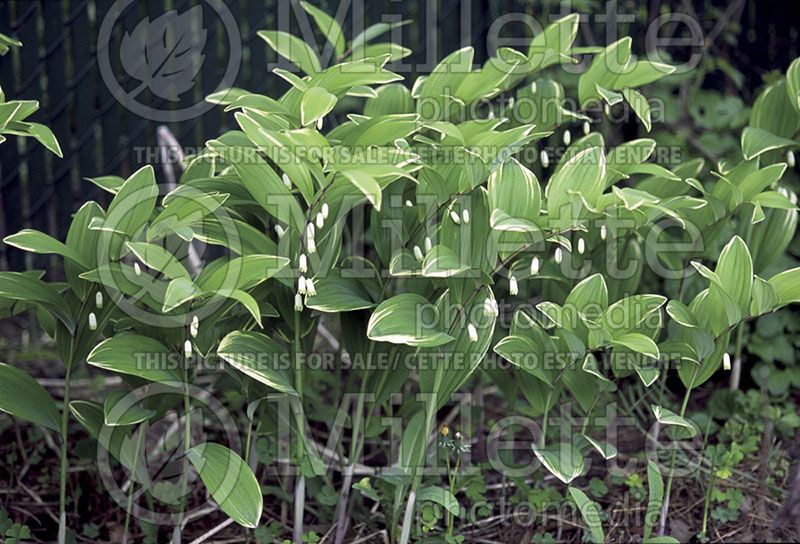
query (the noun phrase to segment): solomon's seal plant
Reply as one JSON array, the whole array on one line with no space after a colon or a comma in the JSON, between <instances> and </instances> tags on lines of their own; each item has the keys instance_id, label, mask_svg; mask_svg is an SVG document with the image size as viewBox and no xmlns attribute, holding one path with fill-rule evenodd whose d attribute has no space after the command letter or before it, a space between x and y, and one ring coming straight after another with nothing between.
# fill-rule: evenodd
<instances>
[{"instance_id":1,"label":"solomon's seal plant","mask_svg":"<svg viewBox=\"0 0 800 544\"><path fill-rule=\"evenodd\" d=\"M580 488L587 457L611 460L618 452L594 417L633 387L650 388L667 374L676 374L685 390L680 408L652 404L648 412L655 442L698 434L686 411L691 393L718 372L739 366L746 323L800 299L800 269L776 270L797 226L796 196L780 182L792 162L800 120L800 60L759 95L741 139L741 157L713 165L697 159L666 166L650 161L659 144L648 137L609 145L598 128L612 109L628 109L649 132L653 113L642 87L674 72L672 66L635 57L630 37L601 48L574 48L579 16L570 15L545 28L524 51L504 47L478 69L470 47L456 51L410 85L389 68L411 51L379 39L390 26L375 26L349 40L335 19L304 3L335 53L329 66L300 38L267 29L258 35L292 66L273 70L290 88L278 98L232 88L207 98L232 114L237 128L208 141L197 155L187 158L178 186L161 195L150 165L123 179L111 176L93 180L113 197L107 210L90 201L78 211L64 243L30 229L5 238L10 246L63 256L66 282L46 282L38 272L0 273L0 295L11 312L33 307L43 329L55 339L67 376L61 408L33 378L13 366L1 365L0 409L60 433L65 446L70 413L98 440L137 488L155 502L159 489L141 467L141 426L179 414L183 431L173 457L183 468L173 512L177 537L185 525L190 473L197 473L217 506L245 529L262 525L263 492L274 502L275 488L288 490L294 541L302 541L311 497L332 497L335 542L347 542L351 514L363 500L378 502L389 539L405 544L416 537L418 505L433 503L446 509L446 538L454 541L453 519L463 514L455 481L470 449L461 436L445 439L448 480L426 470L440 411L478 373L493 381L511 406L521 398L541 426L531 452L580 511L592 542L605 541L599 506ZM194 386L237 399L244 445L237 451L210 439L199 442L193 437ZM665 542L677 449L647 464L649 499L644 541ZM85 364L123 380L103 401L70 398L70 374ZM364 453L370 440L390 434L381 421L390 412L401 421L398 449L378 454L387 460L382 470L364 470ZM548 72L580 54L593 56L577 83L577 101ZM150 382L168 388L165 402L134 402L119 414L116 401ZM553 428L552 410L569 402L583 423L566 435ZM310 365L320 337L335 354L331 377ZM68 448L62 447L61 504L63 536ZM192 264L191 251L216 248L199 268ZM344 439L326 448L317 428ZM436 519L423 512L426 529L434 530ZM341 420L333 414L338 405L350 412ZM274 460L279 470L265 471L260 465Z\"/></svg>"}]
</instances>

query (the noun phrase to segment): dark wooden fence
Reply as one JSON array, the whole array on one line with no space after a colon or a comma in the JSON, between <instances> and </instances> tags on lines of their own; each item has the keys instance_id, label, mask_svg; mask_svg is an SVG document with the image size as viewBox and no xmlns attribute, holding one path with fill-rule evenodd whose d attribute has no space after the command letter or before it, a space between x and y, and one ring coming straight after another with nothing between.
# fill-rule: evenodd
<instances>
[{"instance_id":1,"label":"dark wooden fence","mask_svg":"<svg viewBox=\"0 0 800 544\"><path fill-rule=\"evenodd\" d=\"M94 199L105 205L108 197L84 178L112 174L126 176L153 156L141 151L155 148L157 124L128 110L113 96L103 80L97 62L98 32L113 3L109 0L10 0L0 2L0 31L21 40L24 46L0 59L0 82L9 98L39 99L42 107L34 119L52 127L65 153L60 160L30 140L12 137L0 147L0 237L27 227L42 230L63 240L72 213L86 200ZM403 44L416 51L410 62L421 70L430 69L430 62L461 46L466 24L479 61L486 57L486 36L492 22L505 13L527 13L539 17L558 8L558 2L519 0L387 0L363 2L367 24L379 21L383 13L398 14L415 22L403 28ZM747 2L742 15L741 45L731 56L746 56L735 64L756 82L771 67L784 69L797 53L797 27L789 13L795 2L752 2ZM275 95L285 84L265 68L276 57L255 34L260 29L275 28L279 2L290 0L222 0L237 22L242 42L242 61L235 85L256 92ZM215 89L228 60L228 50L220 45L226 39L219 19L208 24L207 56L193 92L181 100L193 103ZM231 116L216 108L200 117L169 126L183 146L198 146L231 125ZM198 0L135 0L111 37L110 51L118 51L123 29L132 30L145 16L155 18L171 8L182 12L202 2ZM52 268L45 257L30 256L0 243L0 269ZM637 21L626 30L643 38L644 23L653 17L646 8L652 4L663 10L665 2L619 2L619 12L637 13ZM709 29L722 17L728 2L696 1L704 28ZM590 5L597 14L605 10L605 2L576 2L576 7ZM333 13L338 1L313 2ZM595 31L597 43L605 43L605 35ZM686 4L674 1L677 12ZM515 31L512 24L504 35Z\"/></svg>"}]
</instances>

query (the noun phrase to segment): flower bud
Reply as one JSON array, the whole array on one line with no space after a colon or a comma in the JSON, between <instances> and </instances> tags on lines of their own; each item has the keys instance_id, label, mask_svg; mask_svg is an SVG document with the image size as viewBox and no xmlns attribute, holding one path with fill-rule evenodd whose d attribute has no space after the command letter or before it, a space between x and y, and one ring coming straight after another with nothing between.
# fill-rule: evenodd
<instances>
[{"instance_id":1,"label":"flower bud","mask_svg":"<svg viewBox=\"0 0 800 544\"><path fill-rule=\"evenodd\" d=\"M321 212L316 215L316 227L320 229L323 228L324 224L324 217L322 213Z\"/></svg>"},{"instance_id":2,"label":"flower bud","mask_svg":"<svg viewBox=\"0 0 800 544\"><path fill-rule=\"evenodd\" d=\"M578 239L577 247L578 253L582 255L583 254L585 253L585 241L583 237L582 237Z\"/></svg>"},{"instance_id":3,"label":"flower bud","mask_svg":"<svg viewBox=\"0 0 800 544\"><path fill-rule=\"evenodd\" d=\"M301 254L299 257L298 264L299 271L304 274L308 271L308 269L307 258L305 254Z\"/></svg>"},{"instance_id":4,"label":"flower bud","mask_svg":"<svg viewBox=\"0 0 800 544\"><path fill-rule=\"evenodd\" d=\"M427 253L431 251L432 247L432 242L430 238L431 237L426 237L424 241L424 245L425 253Z\"/></svg>"},{"instance_id":5,"label":"flower bud","mask_svg":"<svg viewBox=\"0 0 800 544\"><path fill-rule=\"evenodd\" d=\"M187 359L191 358L193 351L192 345L191 341L187 339L184 343L184 357Z\"/></svg>"},{"instance_id":6,"label":"flower bud","mask_svg":"<svg viewBox=\"0 0 800 544\"><path fill-rule=\"evenodd\" d=\"M316 251L316 246L314 238L308 238L306 241L306 248L308 253L313 255Z\"/></svg>"},{"instance_id":7,"label":"flower bud","mask_svg":"<svg viewBox=\"0 0 800 544\"><path fill-rule=\"evenodd\" d=\"M723 356L723 368L726 372L731 370L731 359L729 353L725 352Z\"/></svg>"},{"instance_id":8,"label":"flower bud","mask_svg":"<svg viewBox=\"0 0 800 544\"><path fill-rule=\"evenodd\" d=\"M588 121L584 121L583 126L583 133L584 135L588 135L590 131L590 125Z\"/></svg>"},{"instance_id":9,"label":"flower bud","mask_svg":"<svg viewBox=\"0 0 800 544\"><path fill-rule=\"evenodd\" d=\"M554 259L557 264L561 264L561 263L563 259L563 251L561 247L556 247L554 254Z\"/></svg>"},{"instance_id":10,"label":"flower bud","mask_svg":"<svg viewBox=\"0 0 800 544\"><path fill-rule=\"evenodd\" d=\"M606 103L604 106L604 113L607 118L610 114L610 108L608 104Z\"/></svg>"},{"instance_id":11,"label":"flower bud","mask_svg":"<svg viewBox=\"0 0 800 544\"><path fill-rule=\"evenodd\" d=\"M405 202L405 206L408 207L413 207L413 202L410 200L406 200Z\"/></svg>"},{"instance_id":12,"label":"flower bud","mask_svg":"<svg viewBox=\"0 0 800 544\"><path fill-rule=\"evenodd\" d=\"M301 275L298 280L297 293L303 295L301 294L306 294L307 290L306 279L305 277Z\"/></svg>"},{"instance_id":13,"label":"flower bud","mask_svg":"<svg viewBox=\"0 0 800 544\"><path fill-rule=\"evenodd\" d=\"M101 291L98 291L95 296L95 302L97 309L102 309L104 300L103 299L103 295Z\"/></svg>"},{"instance_id":14,"label":"flower bud","mask_svg":"<svg viewBox=\"0 0 800 544\"><path fill-rule=\"evenodd\" d=\"M474 324L470 323L468 325L468 331L469 337L471 342L477 342L478 340L478 332Z\"/></svg>"},{"instance_id":15,"label":"flower bud","mask_svg":"<svg viewBox=\"0 0 800 544\"><path fill-rule=\"evenodd\" d=\"M282 176L282 180L284 184L287 188L291 189L292 185L291 181L286 173L285 172Z\"/></svg>"},{"instance_id":16,"label":"flower bud","mask_svg":"<svg viewBox=\"0 0 800 544\"><path fill-rule=\"evenodd\" d=\"M141 276L142 270L141 272L141 268L138 262L135 262L134 265L134 272L136 276Z\"/></svg>"},{"instance_id":17,"label":"flower bud","mask_svg":"<svg viewBox=\"0 0 800 544\"><path fill-rule=\"evenodd\" d=\"M415 245L413 248L413 254L417 261L422 262L424 258L423 255L421 248L419 246Z\"/></svg>"},{"instance_id":18,"label":"flower bud","mask_svg":"<svg viewBox=\"0 0 800 544\"><path fill-rule=\"evenodd\" d=\"M94 332L97 328L97 320L96 316L94 312L91 312L88 317L88 323L89 329Z\"/></svg>"},{"instance_id":19,"label":"flower bud","mask_svg":"<svg viewBox=\"0 0 800 544\"><path fill-rule=\"evenodd\" d=\"M199 319L196 315L192 318L190 326L190 334L193 338L197 337L199 329Z\"/></svg>"},{"instance_id":20,"label":"flower bud","mask_svg":"<svg viewBox=\"0 0 800 544\"><path fill-rule=\"evenodd\" d=\"M313 223L308 223L306 229L306 234L308 238L312 238L312 240L315 236L315 227Z\"/></svg>"},{"instance_id":21,"label":"flower bud","mask_svg":"<svg viewBox=\"0 0 800 544\"><path fill-rule=\"evenodd\" d=\"M323 203L321 208L321 212L324 219L327 219L329 215L329 207L328 203Z\"/></svg>"},{"instance_id":22,"label":"flower bud","mask_svg":"<svg viewBox=\"0 0 800 544\"><path fill-rule=\"evenodd\" d=\"M286 232L286 230L280 225L275 225L275 230L278 236L279 240L282 239Z\"/></svg>"},{"instance_id":23,"label":"flower bud","mask_svg":"<svg viewBox=\"0 0 800 544\"><path fill-rule=\"evenodd\" d=\"M512 296L516 296L519 292L517 278L513 275L512 274L509 278L509 292Z\"/></svg>"},{"instance_id":24,"label":"flower bud","mask_svg":"<svg viewBox=\"0 0 800 544\"><path fill-rule=\"evenodd\" d=\"M542 150L540 153L540 158L542 165L543 168L548 168L549 164L549 158L546 150Z\"/></svg>"},{"instance_id":25,"label":"flower bud","mask_svg":"<svg viewBox=\"0 0 800 544\"><path fill-rule=\"evenodd\" d=\"M541 262L539 258L537 257L533 257L531 261L530 271L532 276L536 276L539 272L541 267Z\"/></svg>"},{"instance_id":26,"label":"flower bud","mask_svg":"<svg viewBox=\"0 0 800 544\"><path fill-rule=\"evenodd\" d=\"M470 220L470 215L469 210L465 209L464 208L461 215L462 219L465 224L469 224Z\"/></svg>"},{"instance_id":27,"label":"flower bud","mask_svg":"<svg viewBox=\"0 0 800 544\"><path fill-rule=\"evenodd\" d=\"M607 236L607 229L606 225L602 225L600 229L600 236L601 240L606 240Z\"/></svg>"},{"instance_id":28,"label":"flower bud","mask_svg":"<svg viewBox=\"0 0 800 544\"><path fill-rule=\"evenodd\" d=\"M302 297L299 293L295 295L294 304L294 309L297 313L303 310L303 302Z\"/></svg>"},{"instance_id":29,"label":"flower bud","mask_svg":"<svg viewBox=\"0 0 800 544\"><path fill-rule=\"evenodd\" d=\"M322 130L323 126L323 117L321 117L317 120L316 124L317 130Z\"/></svg>"},{"instance_id":30,"label":"flower bud","mask_svg":"<svg viewBox=\"0 0 800 544\"><path fill-rule=\"evenodd\" d=\"M459 215L456 211L452 210L450 212L450 216L452 220L456 225L460 225L461 221L461 219Z\"/></svg>"},{"instance_id":31,"label":"flower bud","mask_svg":"<svg viewBox=\"0 0 800 544\"><path fill-rule=\"evenodd\" d=\"M311 297L316 296L317 292L316 291L314 282L312 278L308 278L306 281L306 289L307 295Z\"/></svg>"},{"instance_id":32,"label":"flower bud","mask_svg":"<svg viewBox=\"0 0 800 544\"><path fill-rule=\"evenodd\" d=\"M790 168L794 168L796 163L795 158L794 152L790 149L787 153L786 158L787 163Z\"/></svg>"},{"instance_id":33,"label":"flower bud","mask_svg":"<svg viewBox=\"0 0 800 544\"><path fill-rule=\"evenodd\" d=\"M567 129L563 134L563 141L564 145L569 146L571 142L571 133L569 129Z\"/></svg>"}]
</instances>

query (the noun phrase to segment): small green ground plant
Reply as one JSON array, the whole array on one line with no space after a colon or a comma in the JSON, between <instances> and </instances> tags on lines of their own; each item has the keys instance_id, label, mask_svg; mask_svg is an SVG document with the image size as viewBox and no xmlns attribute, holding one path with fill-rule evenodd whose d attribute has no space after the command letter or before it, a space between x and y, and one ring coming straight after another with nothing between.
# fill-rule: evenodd
<instances>
[{"instance_id":1,"label":"small green ground plant","mask_svg":"<svg viewBox=\"0 0 800 544\"><path fill-rule=\"evenodd\" d=\"M349 40L337 22L314 6L303 4L334 51L328 66L306 42L280 31L264 30L258 35L295 69L274 71L290 88L277 99L233 88L208 97L233 115L237 128L210 140L198 154L187 159L177 188L161 192L152 166L145 166L126 179L108 176L92 180L111 196L107 209L89 201L76 213L65 243L29 228L6 238L4 243L35 253L57 254L64 259L65 282L46 282L38 272L0 272L0 296L9 314L31 309L55 343L67 377L60 403L19 367L0 364L0 410L54 431L60 436L60 541L67 541L70 417L95 439L114 470L126 480L120 500L127 539L140 501L174 541L180 541L202 496L191 488L196 475L213 503L243 529L245 539L264 541L285 537L264 515L265 499L282 510L295 542L318 541L306 520L324 518L336 543L349 541L353 514L367 502L380 512L383 535L402 544L436 534L445 542L462 542L456 523L466 518L465 499L477 503L483 493L466 466L471 430L436 441L439 414L475 376L491 381L512 408L518 401L539 428L528 447L547 492L531 492L535 500L574 504L589 542L605 541L602 480L585 479L589 459L611 461L619 451L602 422L610 403L675 377L682 385L682 403L644 405L652 442L700 437L703 429L686 413L693 392L741 358L749 323L800 300L800 269L783 265L797 222L796 196L783 183L800 127L800 60L760 94L741 134L736 158L716 164L693 160L665 166L651 160L659 143L646 137L609 146L597 127L612 109L629 111L648 132L654 120L642 87L673 74L674 67L635 56L630 37L601 48L574 47L579 18L572 14L543 29L524 51L504 47L476 70L472 47L455 51L409 87L389 66L411 51L379 39L392 27L380 24ZM679 450L661 447L639 473L625 481L647 501L644 542L669 542L670 502ZM146 463L146 431L164 421L174 424L168 465L178 467L171 482L156 482ZM70 391L71 375L90 371L121 379L103 398L75 399ZM577 101L568 101L563 85L549 75L579 54L593 58L577 81ZM717 479L737 463L732 450L706 450ZM218 425L210 424L206 391L234 414ZM334 355L330 372L319 372L313 357L326 350ZM12 106L3 132L19 134L19 106ZM200 244L219 250L198 266L190 256ZM380 470L364 470L365 453L381 460ZM319 337L330 328L340 333L321 350ZM711 481L708 502L720 503L718 484ZM42 129L24 125L50 149ZM440 447L445 467L430 466ZM322 445L320 429L334 442Z\"/></svg>"}]
</instances>

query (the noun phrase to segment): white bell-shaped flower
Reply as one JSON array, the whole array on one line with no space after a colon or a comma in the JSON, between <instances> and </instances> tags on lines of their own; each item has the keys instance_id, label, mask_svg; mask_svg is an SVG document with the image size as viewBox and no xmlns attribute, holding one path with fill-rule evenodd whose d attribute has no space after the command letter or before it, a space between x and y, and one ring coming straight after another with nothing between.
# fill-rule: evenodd
<instances>
[{"instance_id":1,"label":"white bell-shaped flower","mask_svg":"<svg viewBox=\"0 0 800 544\"><path fill-rule=\"evenodd\" d=\"M484 301L484 305L483 310L485 317L495 317L499 315L499 310L497 302L492 297L487 297Z\"/></svg>"},{"instance_id":2,"label":"white bell-shaped flower","mask_svg":"<svg viewBox=\"0 0 800 544\"><path fill-rule=\"evenodd\" d=\"M478 332L474 324L470 323L468 325L468 334L471 342L477 342L478 340Z\"/></svg>"}]
</instances>

